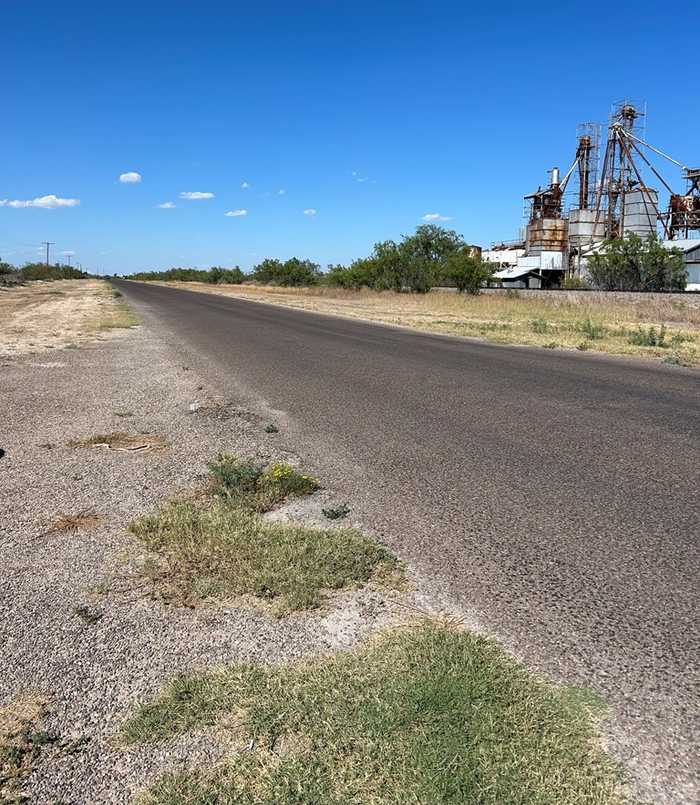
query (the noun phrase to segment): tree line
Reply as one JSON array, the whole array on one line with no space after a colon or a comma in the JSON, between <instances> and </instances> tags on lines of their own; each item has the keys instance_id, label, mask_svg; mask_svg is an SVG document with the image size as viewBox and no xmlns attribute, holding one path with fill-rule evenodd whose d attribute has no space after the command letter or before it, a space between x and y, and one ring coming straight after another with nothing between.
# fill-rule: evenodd
<instances>
[{"instance_id":1,"label":"tree line","mask_svg":"<svg viewBox=\"0 0 700 805\"><path fill-rule=\"evenodd\" d=\"M0 278L5 277L15 277L17 281L21 282L37 280L50 281L64 279L85 279L89 277L88 273L71 266L63 264L46 265L45 263L30 263L18 268L6 262L0 261Z\"/></svg>"},{"instance_id":2,"label":"tree line","mask_svg":"<svg viewBox=\"0 0 700 805\"><path fill-rule=\"evenodd\" d=\"M403 236L399 242L389 240L375 244L372 253L347 265L332 265L323 273L319 264L294 257L285 261L269 258L254 266L249 274L244 274L239 267L228 269L216 267L206 270L180 268L135 273L130 278L139 280L190 281L216 284L225 283L239 284L245 281L290 287L311 287L320 285L350 289L365 288L423 293L438 285L453 285L461 291L476 293L491 279L493 267L482 261L479 254L456 232L431 224L418 226L413 236Z\"/></svg>"}]
</instances>

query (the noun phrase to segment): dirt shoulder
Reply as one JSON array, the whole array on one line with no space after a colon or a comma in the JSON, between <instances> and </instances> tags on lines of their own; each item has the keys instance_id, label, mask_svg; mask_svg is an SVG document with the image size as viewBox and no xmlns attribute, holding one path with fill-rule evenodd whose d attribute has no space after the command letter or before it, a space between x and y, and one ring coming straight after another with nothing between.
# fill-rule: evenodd
<instances>
[{"instance_id":1,"label":"dirt shoulder","mask_svg":"<svg viewBox=\"0 0 700 805\"><path fill-rule=\"evenodd\" d=\"M423 295L365 290L357 291L323 288L288 288L246 285L213 285L191 282L164 282L157 284L346 317L392 324L436 333L481 338L495 343L532 345L550 349L589 350L692 366L700 363L700 304L697 297L655 294L554 293L550 295L484 293L478 296L463 295L447 291L436 291Z\"/></svg>"},{"instance_id":2,"label":"dirt shoulder","mask_svg":"<svg viewBox=\"0 0 700 805\"><path fill-rule=\"evenodd\" d=\"M47 350L72 348L85 343L110 337L113 333L135 325L137 321L118 294L105 280L60 280L52 282L32 282L22 286L0 288L0 356L36 354Z\"/></svg>"}]
</instances>

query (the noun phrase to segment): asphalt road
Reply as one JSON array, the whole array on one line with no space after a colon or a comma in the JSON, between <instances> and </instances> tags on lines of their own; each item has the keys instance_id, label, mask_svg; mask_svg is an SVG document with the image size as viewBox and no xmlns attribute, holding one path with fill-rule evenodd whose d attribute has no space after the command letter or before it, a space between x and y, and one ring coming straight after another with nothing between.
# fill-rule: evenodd
<instances>
[{"instance_id":1,"label":"asphalt road","mask_svg":"<svg viewBox=\"0 0 700 805\"><path fill-rule=\"evenodd\" d=\"M697 802L700 798L697 761L698 555L700 528L700 373L682 368L521 347L505 347L363 323L218 296L135 283L116 282L139 313L222 388L247 400L281 424L281 436L348 499L366 523L427 578L430 590L466 613L468 621L495 635L532 667L557 678L598 690L615 712L610 724L613 746L634 774L638 789L654 802Z\"/></svg>"}]
</instances>

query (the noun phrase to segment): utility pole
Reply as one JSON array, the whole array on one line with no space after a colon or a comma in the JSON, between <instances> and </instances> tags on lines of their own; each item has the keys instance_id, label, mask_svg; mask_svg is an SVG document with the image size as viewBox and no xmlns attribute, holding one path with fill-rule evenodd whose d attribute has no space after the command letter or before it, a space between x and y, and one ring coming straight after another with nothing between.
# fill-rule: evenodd
<instances>
[{"instance_id":1,"label":"utility pole","mask_svg":"<svg viewBox=\"0 0 700 805\"><path fill-rule=\"evenodd\" d=\"M55 244L56 243L46 241L41 243L46 247L46 265L48 268L49 264L49 254L50 246Z\"/></svg>"}]
</instances>

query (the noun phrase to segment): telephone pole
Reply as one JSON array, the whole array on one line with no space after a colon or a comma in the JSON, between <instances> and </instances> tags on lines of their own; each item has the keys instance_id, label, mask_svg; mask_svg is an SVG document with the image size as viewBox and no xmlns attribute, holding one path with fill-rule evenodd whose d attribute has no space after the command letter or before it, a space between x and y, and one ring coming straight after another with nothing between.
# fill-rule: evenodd
<instances>
[{"instance_id":1,"label":"telephone pole","mask_svg":"<svg viewBox=\"0 0 700 805\"><path fill-rule=\"evenodd\" d=\"M46 247L46 265L48 268L49 264L49 253L50 247L51 245L55 245L55 242L54 242L45 241L41 243Z\"/></svg>"}]
</instances>

